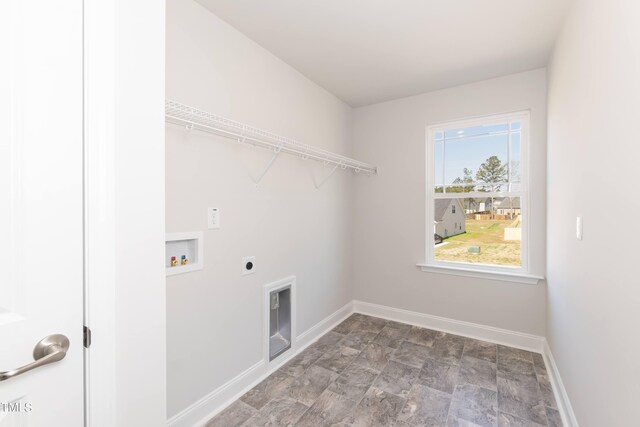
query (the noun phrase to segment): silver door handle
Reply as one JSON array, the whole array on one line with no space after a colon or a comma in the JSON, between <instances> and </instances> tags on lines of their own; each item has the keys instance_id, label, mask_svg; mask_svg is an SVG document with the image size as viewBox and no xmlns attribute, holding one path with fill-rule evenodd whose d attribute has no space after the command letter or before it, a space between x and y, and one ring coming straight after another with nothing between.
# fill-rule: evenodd
<instances>
[{"instance_id":1,"label":"silver door handle","mask_svg":"<svg viewBox=\"0 0 640 427\"><path fill-rule=\"evenodd\" d=\"M16 369L2 372L0 372L0 382L27 372L39 367L62 360L64 358L69 347L69 340L65 335L55 334L46 337L36 344L33 352L34 362Z\"/></svg>"}]
</instances>

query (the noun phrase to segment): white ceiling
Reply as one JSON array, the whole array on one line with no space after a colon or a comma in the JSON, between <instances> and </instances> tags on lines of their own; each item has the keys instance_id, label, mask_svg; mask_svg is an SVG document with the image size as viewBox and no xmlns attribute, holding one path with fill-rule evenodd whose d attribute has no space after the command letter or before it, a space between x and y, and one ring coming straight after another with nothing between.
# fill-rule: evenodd
<instances>
[{"instance_id":1,"label":"white ceiling","mask_svg":"<svg viewBox=\"0 0 640 427\"><path fill-rule=\"evenodd\" d=\"M360 106L545 66L570 0L280 0L196 0L202 5L314 81L352 106Z\"/></svg>"}]
</instances>

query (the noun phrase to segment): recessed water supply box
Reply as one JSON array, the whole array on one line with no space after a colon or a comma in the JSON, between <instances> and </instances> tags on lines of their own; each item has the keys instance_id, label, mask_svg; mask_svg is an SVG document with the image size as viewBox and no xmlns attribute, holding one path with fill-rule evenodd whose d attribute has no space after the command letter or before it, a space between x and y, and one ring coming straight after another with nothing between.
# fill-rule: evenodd
<instances>
[{"instance_id":1,"label":"recessed water supply box","mask_svg":"<svg viewBox=\"0 0 640 427\"><path fill-rule=\"evenodd\" d=\"M294 307L295 295L294 291L295 279L290 278L265 286L267 307L266 311L267 329L267 357L270 362L293 348L295 334L294 319Z\"/></svg>"},{"instance_id":2,"label":"recessed water supply box","mask_svg":"<svg viewBox=\"0 0 640 427\"><path fill-rule=\"evenodd\" d=\"M203 267L204 254L203 253L203 236L201 232L185 232L183 233L167 233L165 241L165 267L167 276L201 270Z\"/></svg>"}]
</instances>

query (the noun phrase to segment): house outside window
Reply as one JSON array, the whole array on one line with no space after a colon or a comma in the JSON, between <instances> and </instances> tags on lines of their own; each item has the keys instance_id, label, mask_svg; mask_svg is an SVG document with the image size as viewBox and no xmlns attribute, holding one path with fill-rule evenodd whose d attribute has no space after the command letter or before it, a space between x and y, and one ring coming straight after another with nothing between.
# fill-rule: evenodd
<instances>
[{"instance_id":1,"label":"house outside window","mask_svg":"<svg viewBox=\"0 0 640 427\"><path fill-rule=\"evenodd\" d=\"M426 240L426 266L472 269L493 272L527 274L529 270L528 259L528 167L527 160L529 133L529 112L521 112L446 123L427 127L427 224L433 224L433 232L428 232Z\"/></svg>"}]
</instances>

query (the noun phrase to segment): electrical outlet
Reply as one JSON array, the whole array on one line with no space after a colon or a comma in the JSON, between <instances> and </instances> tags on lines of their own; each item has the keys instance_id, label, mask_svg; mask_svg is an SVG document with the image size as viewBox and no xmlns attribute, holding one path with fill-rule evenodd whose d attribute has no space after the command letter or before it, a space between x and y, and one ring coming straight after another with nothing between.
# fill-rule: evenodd
<instances>
[{"instance_id":1,"label":"electrical outlet","mask_svg":"<svg viewBox=\"0 0 640 427\"><path fill-rule=\"evenodd\" d=\"M254 274L256 268L255 261L255 256L248 256L250 257L246 257L242 258L242 275Z\"/></svg>"},{"instance_id":2,"label":"electrical outlet","mask_svg":"<svg viewBox=\"0 0 640 427\"><path fill-rule=\"evenodd\" d=\"M220 227L220 217L221 213L219 208L208 208L207 212L208 228L211 229L219 229Z\"/></svg>"}]
</instances>

